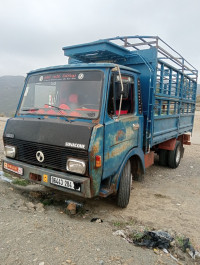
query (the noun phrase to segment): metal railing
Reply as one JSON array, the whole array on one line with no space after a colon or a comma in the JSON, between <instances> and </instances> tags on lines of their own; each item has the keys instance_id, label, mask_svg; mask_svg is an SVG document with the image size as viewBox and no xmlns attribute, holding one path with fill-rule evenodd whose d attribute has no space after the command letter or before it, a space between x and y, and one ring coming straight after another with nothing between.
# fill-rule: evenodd
<instances>
[{"instance_id":1,"label":"metal railing","mask_svg":"<svg viewBox=\"0 0 200 265\"><path fill-rule=\"evenodd\" d=\"M157 36L141 36L135 35L137 36L127 36L111 38L105 39L128 49L129 50L139 50L148 49L154 47L156 48L158 53L157 57L158 61L163 62L169 64L177 70L187 76L191 79L197 82L198 74L198 70L190 63L179 53L159 37Z\"/></svg>"}]
</instances>

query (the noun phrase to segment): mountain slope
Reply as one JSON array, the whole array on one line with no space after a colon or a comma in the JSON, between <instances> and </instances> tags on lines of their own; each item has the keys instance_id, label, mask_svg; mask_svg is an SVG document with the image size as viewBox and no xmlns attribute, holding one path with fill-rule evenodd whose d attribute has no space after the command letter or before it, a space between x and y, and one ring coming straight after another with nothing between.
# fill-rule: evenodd
<instances>
[{"instance_id":1,"label":"mountain slope","mask_svg":"<svg viewBox=\"0 0 200 265\"><path fill-rule=\"evenodd\" d=\"M0 114L6 116L12 116L15 112L17 106L22 90L24 82L24 77L22 76L3 76L1 77L0 78Z\"/></svg>"}]
</instances>

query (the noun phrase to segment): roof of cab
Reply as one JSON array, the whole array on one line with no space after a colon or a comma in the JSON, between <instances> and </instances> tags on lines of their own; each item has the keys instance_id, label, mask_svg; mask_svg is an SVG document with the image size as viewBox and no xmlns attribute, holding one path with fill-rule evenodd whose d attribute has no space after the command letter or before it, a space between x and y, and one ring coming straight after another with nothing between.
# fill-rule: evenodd
<instances>
[{"instance_id":1,"label":"roof of cab","mask_svg":"<svg viewBox=\"0 0 200 265\"><path fill-rule=\"evenodd\" d=\"M111 63L76 63L78 64L74 64L62 65L54 66L43 68L38 69L30 71L28 74L33 74L41 72L56 71L63 70L74 69L72 70L82 68L82 69L93 68L113 68L117 66L117 64ZM137 70L133 68L128 67L121 65L119 65L120 69L121 69L137 73L139 74L140 72Z\"/></svg>"}]
</instances>

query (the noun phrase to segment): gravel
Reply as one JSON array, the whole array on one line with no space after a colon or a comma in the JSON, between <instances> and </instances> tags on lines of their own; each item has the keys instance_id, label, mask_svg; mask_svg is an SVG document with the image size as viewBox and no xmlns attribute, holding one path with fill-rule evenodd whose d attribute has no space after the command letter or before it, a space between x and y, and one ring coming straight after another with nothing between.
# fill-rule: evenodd
<instances>
[{"instance_id":1,"label":"gravel","mask_svg":"<svg viewBox=\"0 0 200 265\"><path fill-rule=\"evenodd\" d=\"M90 200L85 200L47 189L41 188L35 185L30 190L29 186L16 189L15 186L0 180L0 264L14 265L29 264L43 265L60 264L64 265L71 264L77 265L110 264L132 264L136 265L149 264L178 264L166 254L155 254L152 250L140 248L128 243L121 237L113 235L114 231L118 230L118 225L127 224L130 230L133 225L138 228L142 227L160 229L181 235L188 236L197 250L200 244L200 184L199 180L200 164L200 138L199 134L200 115L196 115L195 124L195 144L186 148L184 157L179 167L175 170L158 166L158 162L146 171L144 182L134 182L130 202L127 208L122 210L116 207L115 198L111 197L106 199L98 198ZM65 213L66 206L63 201L72 199L84 204L85 211L75 216L70 216ZM44 206L41 202L53 197L53 204ZM89 222L93 218L101 218L104 223ZM5 121L0 120L0 136L2 134ZM0 141L0 157L3 158L3 145Z\"/></svg>"}]
</instances>

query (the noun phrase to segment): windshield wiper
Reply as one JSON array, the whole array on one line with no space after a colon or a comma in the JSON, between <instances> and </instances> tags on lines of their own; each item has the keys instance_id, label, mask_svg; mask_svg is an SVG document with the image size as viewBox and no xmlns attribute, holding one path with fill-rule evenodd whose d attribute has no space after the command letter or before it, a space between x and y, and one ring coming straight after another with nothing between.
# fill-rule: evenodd
<instances>
[{"instance_id":1,"label":"windshield wiper","mask_svg":"<svg viewBox=\"0 0 200 265\"><path fill-rule=\"evenodd\" d=\"M38 108L25 108L20 110L24 111L38 111L40 109Z\"/></svg>"},{"instance_id":2,"label":"windshield wiper","mask_svg":"<svg viewBox=\"0 0 200 265\"><path fill-rule=\"evenodd\" d=\"M66 118L67 121L71 123L71 120L68 119L67 116L62 113L62 110L65 110L61 108L50 104L46 104L44 105L52 107L56 109L57 109L62 116Z\"/></svg>"}]
</instances>

